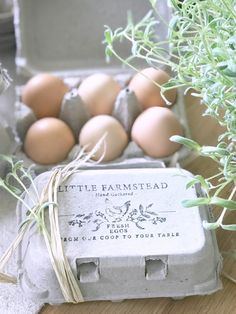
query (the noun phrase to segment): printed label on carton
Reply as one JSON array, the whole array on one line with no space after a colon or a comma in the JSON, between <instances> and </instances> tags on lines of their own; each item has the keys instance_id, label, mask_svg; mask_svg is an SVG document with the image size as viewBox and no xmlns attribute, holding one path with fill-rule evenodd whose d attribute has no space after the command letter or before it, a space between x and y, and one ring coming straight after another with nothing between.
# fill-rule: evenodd
<instances>
[{"instance_id":1,"label":"printed label on carton","mask_svg":"<svg viewBox=\"0 0 236 314\"><path fill-rule=\"evenodd\" d=\"M59 186L58 191L60 219L61 238L67 250L73 250L77 243L81 256L85 257L100 256L118 256L122 255L133 256L137 255L184 254L193 253L201 249L205 241L203 229L198 207L184 209L180 202L186 199L193 199L197 197L195 188L185 189L189 178L178 176L173 172L154 169L143 169L123 170L119 169L107 171L102 170L86 171L74 176L65 184Z\"/></svg>"}]
</instances>

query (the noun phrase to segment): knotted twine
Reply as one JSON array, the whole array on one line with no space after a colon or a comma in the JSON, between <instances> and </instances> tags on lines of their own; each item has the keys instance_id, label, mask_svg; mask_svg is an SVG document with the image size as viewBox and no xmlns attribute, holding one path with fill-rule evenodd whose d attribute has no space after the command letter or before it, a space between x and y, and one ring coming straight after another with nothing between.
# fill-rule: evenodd
<instances>
[{"instance_id":1,"label":"knotted twine","mask_svg":"<svg viewBox=\"0 0 236 314\"><path fill-rule=\"evenodd\" d=\"M20 229L15 239L6 251L0 260L0 282L5 283L17 283L17 277L4 273L3 270L21 242L32 224L34 224L40 217L41 229L45 242L53 269L55 273L63 295L66 302L73 303L85 302L77 280L72 270L68 260L65 254L60 234L59 222L58 189L59 185L66 181L70 176L80 171L85 164L89 162L94 162L91 159L94 155L101 147L102 143L104 147L102 157L95 163L99 163L103 159L106 149L104 140L106 136L106 133L89 153L85 154L85 149L81 150L77 157L67 165L59 166L53 170L48 182L39 196L37 190L35 191L38 196L38 200L32 207L29 216L21 225ZM48 213L50 232L48 232L45 222L45 209L48 208ZM18 198L24 204L25 202Z\"/></svg>"}]
</instances>

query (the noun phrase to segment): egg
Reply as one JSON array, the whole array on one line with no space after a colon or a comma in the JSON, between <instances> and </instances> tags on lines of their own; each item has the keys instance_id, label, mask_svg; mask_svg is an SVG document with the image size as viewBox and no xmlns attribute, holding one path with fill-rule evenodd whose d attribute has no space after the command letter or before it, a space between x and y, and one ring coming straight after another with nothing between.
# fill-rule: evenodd
<instances>
[{"instance_id":1,"label":"egg","mask_svg":"<svg viewBox=\"0 0 236 314\"><path fill-rule=\"evenodd\" d=\"M23 103L31 108L38 119L46 117L58 117L60 112L61 103L65 94L69 91L68 86L64 83L62 79L53 75L46 73L41 73L31 78L23 88L22 92L21 99Z\"/></svg>"},{"instance_id":2,"label":"egg","mask_svg":"<svg viewBox=\"0 0 236 314\"><path fill-rule=\"evenodd\" d=\"M150 107L158 106L165 107L166 103L162 97L160 93L160 88L151 81L156 81L159 85L162 85L170 80L170 76L166 72L162 70L157 70L153 68L147 68L136 74L131 80L128 87L134 92L138 100L145 110ZM177 93L176 89L172 89L165 92L164 95L171 104L175 103Z\"/></svg>"},{"instance_id":3,"label":"egg","mask_svg":"<svg viewBox=\"0 0 236 314\"><path fill-rule=\"evenodd\" d=\"M128 137L122 125L114 118L110 116L106 115L100 115L90 119L83 127L80 133L79 138L79 142L81 146L86 148L86 151L91 151L100 139L106 134L104 142L95 154L93 158L95 160L99 160L104 153L103 161L110 161L115 159L121 155L128 143Z\"/></svg>"},{"instance_id":4,"label":"egg","mask_svg":"<svg viewBox=\"0 0 236 314\"><path fill-rule=\"evenodd\" d=\"M172 154L177 151L181 146L177 143L172 142L168 139L173 135L183 135L183 129L178 119L174 113L170 109L161 107L153 107L144 111L135 121L132 128L131 133L131 137L134 142L139 145L146 154L154 158L166 157Z\"/></svg>"},{"instance_id":5,"label":"egg","mask_svg":"<svg viewBox=\"0 0 236 314\"><path fill-rule=\"evenodd\" d=\"M120 92L121 88L117 81L116 81L110 76L106 74L100 73L96 73L84 79L78 89L78 93L87 107L88 111L93 116L106 114L104 115L110 115L113 109L114 103L119 92Z\"/></svg>"},{"instance_id":6,"label":"egg","mask_svg":"<svg viewBox=\"0 0 236 314\"><path fill-rule=\"evenodd\" d=\"M28 130L25 137L24 144L24 151L28 157L32 159L36 163L49 165L63 161L67 156L70 151L75 144L75 139L72 130L62 121L56 118L51 117L47 117L39 120L32 124Z\"/></svg>"}]
</instances>

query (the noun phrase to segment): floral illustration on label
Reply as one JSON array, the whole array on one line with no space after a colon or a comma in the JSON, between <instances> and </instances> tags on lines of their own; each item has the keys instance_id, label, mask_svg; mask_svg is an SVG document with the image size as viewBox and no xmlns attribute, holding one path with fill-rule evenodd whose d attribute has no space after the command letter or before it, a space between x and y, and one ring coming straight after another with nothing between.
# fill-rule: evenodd
<instances>
[{"instance_id":1,"label":"floral illustration on label","mask_svg":"<svg viewBox=\"0 0 236 314\"><path fill-rule=\"evenodd\" d=\"M145 223L149 222L155 225L162 223L166 221L166 217L159 217L159 215L150 209L155 205L151 203L146 206L139 204L138 208L131 208L131 200L127 201L120 206L114 205L107 197L105 200L105 209L102 211L97 210L88 214L76 214L72 220L68 221L69 226L76 226L80 228L87 224L90 224L94 225L93 232L98 231L104 223L121 223L129 222L135 224L136 227L140 229L145 229Z\"/></svg>"}]
</instances>

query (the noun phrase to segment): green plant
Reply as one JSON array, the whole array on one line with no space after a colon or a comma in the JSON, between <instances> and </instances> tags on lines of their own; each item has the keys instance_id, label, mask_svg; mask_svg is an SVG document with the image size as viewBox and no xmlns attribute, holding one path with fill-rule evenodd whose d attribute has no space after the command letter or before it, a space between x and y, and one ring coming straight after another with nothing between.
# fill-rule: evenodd
<instances>
[{"instance_id":1,"label":"green plant","mask_svg":"<svg viewBox=\"0 0 236 314\"><path fill-rule=\"evenodd\" d=\"M79 287L64 252L60 237L58 218L58 210L57 195L58 185L68 178L71 174L71 170L76 171L78 165L83 164L83 154L81 154L78 159L71 164L61 168L59 167L53 171L51 176L42 191L38 191L32 176L30 169L26 170L23 165L23 161L14 161L11 157L1 156L9 165L11 169L5 179L0 179L0 187L19 201L23 206L26 212L26 217L20 226L17 236L0 260L0 282L17 283L16 278L3 272L3 270L16 249L31 226L36 224L40 233L43 235L52 265L56 275L63 294L66 301L75 303L83 300ZM26 194L29 200L27 203L24 199ZM49 227L47 227L46 220L49 219Z\"/></svg>"},{"instance_id":2,"label":"green plant","mask_svg":"<svg viewBox=\"0 0 236 314\"><path fill-rule=\"evenodd\" d=\"M200 184L206 196L194 201L190 200L182 201L185 207L204 204L213 204L222 209L221 213L214 223L204 221L204 226L209 229L215 229L219 227L228 230L236 230L236 224L224 224L224 218L227 211L236 210L236 203L235 199L236 191L236 74L236 1L230 0L210 0L206 1L196 0L171 0L170 5L173 10L173 16L168 26L168 34L169 52L164 47L165 42L158 42L155 28L159 17L156 8L156 0L150 0L153 10L146 15L142 20L135 24L129 14L127 26L113 31L110 27L106 26L105 34L106 54L109 59L113 55L126 64L137 70L133 63L136 58L144 59L150 65L154 67L165 66L169 67L175 75L169 82L160 87L162 95L167 90L172 88L185 87L187 91L193 89L192 94L200 98L206 107L205 114L215 118L226 130L219 136L217 146L201 146L193 140L178 136L173 136L171 140L178 142L197 152L197 154L211 158L217 163L218 171L213 177L208 178L198 175L188 183L188 187L196 183ZM125 59L121 57L115 48L116 41L128 41L131 45L131 55ZM222 197L222 193L228 186L232 186L231 192L228 198Z\"/></svg>"}]
</instances>

